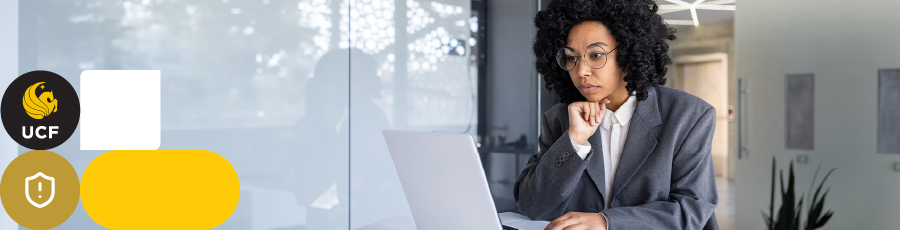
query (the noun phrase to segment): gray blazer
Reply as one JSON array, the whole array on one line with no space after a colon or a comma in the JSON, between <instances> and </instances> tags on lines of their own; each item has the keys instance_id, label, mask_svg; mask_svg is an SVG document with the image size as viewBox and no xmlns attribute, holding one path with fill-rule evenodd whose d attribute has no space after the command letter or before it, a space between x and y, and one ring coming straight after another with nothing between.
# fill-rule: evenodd
<instances>
[{"instance_id":1,"label":"gray blazer","mask_svg":"<svg viewBox=\"0 0 900 230\"><path fill-rule=\"evenodd\" d=\"M531 157L516 181L514 195L519 209L531 219L552 220L568 212L601 212L608 216L610 229L702 229L713 212L718 203L713 164L711 157L711 144L715 128L716 113L713 107L701 99L682 91L663 86L650 87L648 99L637 103L629 128L610 194L605 194L605 180L600 135L596 134L587 139L593 148L584 160L577 155L568 135L569 126L567 105L562 103L556 105L542 115L541 134L539 138L540 152ZM604 196L611 196L611 208L606 209Z\"/></svg>"}]
</instances>

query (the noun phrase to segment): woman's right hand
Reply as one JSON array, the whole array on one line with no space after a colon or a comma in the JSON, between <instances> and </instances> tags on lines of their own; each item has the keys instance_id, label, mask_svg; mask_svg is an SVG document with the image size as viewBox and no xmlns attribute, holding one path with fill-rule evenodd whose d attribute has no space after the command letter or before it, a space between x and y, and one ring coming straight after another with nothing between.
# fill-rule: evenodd
<instances>
[{"instance_id":1,"label":"woman's right hand","mask_svg":"<svg viewBox=\"0 0 900 230\"><path fill-rule=\"evenodd\" d=\"M568 107L569 121L570 126L569 127L568 133L571 139L580 145L584 145L588 138L594 134L597 129L597 127L601 122L606 111L606 104L611 101L605 98L598 102L583 101L570 103Z\"/></svg>"}]
</instances>

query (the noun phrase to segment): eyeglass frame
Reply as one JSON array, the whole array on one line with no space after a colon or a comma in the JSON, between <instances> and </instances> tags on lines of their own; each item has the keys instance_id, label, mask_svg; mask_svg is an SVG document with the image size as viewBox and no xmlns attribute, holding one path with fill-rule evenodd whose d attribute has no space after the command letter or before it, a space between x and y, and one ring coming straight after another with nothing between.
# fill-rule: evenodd
<instances>
[{"instance_id":1,"label":"eyeglass frame","mask_svg":"<svg viewBox=\"0 0 900 230\"><path fill-rule=\"evenodd\" d=\"M579 58L583 60L587 66L593 69L599 69L603 68L608 61L608 55L617 50L618 46L607 52L602 53L602 55L606 56L606 59L604 59L604 63L601 67L595 68L588 63L586 59L583 58L587 55L587 51L592 47L595 46L605 51L605 50L602 46L595 44L593 44L585 48L585 52L580 56L574 56L572 57L576 57L575 64L571 69L567 69L560 64L558 59L556 60L557 64L557 66L561 68L566 71L570 71L576 68L575 67L579 63L578 60ZM572 49L567 47L563 47L556 51L557 55L558 55L560 50L562 50L569 49L575 51Z\"/></svg>"}]
</instances>

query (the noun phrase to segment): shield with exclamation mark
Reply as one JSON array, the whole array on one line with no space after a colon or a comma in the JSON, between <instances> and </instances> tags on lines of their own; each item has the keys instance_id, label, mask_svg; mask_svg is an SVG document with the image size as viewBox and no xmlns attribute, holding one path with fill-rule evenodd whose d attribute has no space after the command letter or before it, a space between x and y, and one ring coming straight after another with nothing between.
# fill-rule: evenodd
<instances>
[{"instance_id":1,"label":"shield with exclamation mark","mask_svg":"<svg viewBox=\"0 0 900 230\"><path fill-rule=\"evenodd\" d=\"M54 178L39 172L34 175L25 178L25 196L29 203L38 208L43 208L51 203L55 194L55 180Z\"/></svg>"}]
</instances>

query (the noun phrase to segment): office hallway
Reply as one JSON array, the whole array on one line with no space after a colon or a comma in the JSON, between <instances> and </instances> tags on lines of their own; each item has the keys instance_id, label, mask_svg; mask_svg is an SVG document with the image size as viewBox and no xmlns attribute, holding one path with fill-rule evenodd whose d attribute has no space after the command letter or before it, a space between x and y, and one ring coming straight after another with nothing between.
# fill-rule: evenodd
<instances>
[{"instance_id":1,"label":"office hallway","mask_svg":"<svg viewBox=\"0 0 900 230\"><path fill-rule=\"evenodd\" d=\"M715 213L718 224L720 230L734 230L734 213L735 208L734 203L734 183L730 182L726 179L722 177L716 177L716 181L717 189L719 197L719 203L715 210Z\"/></svg>"}]
</instances>

